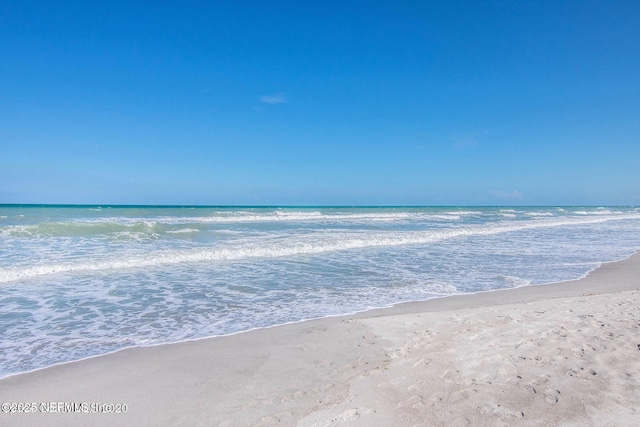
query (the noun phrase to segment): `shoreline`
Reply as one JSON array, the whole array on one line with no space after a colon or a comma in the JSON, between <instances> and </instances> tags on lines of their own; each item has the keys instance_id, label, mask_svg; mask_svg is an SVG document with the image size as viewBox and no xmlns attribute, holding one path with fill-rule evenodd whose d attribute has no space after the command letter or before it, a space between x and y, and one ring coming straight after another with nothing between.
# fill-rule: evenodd
<instances>
[{"instance_id":1,"label":"shoreline","mask_svg":"<svg viewBox=\"0 0 640 427\"><path fill-rule=\"evenodd\" d=\"M246 333L297 324L306 322L345 317L357 317L363 315L368 318L367 313L388 310L394 310L398 307L406 305L421 305L428 301L477 295L487 293L516 290L520 288L552 285L578 281L585 279L595 271L608 264L618 263L640 254L640 248L628 256L616 260L603 262L597 266L588 271L580 278L548 283L522 285L510 288L494 289L467 293L463 293L439 296L424 300L408 301L398 302L388 306L370 308L360 311L342 314L337 314L305 319L267 326L254 328L227 334L201 337L172 342L168 342L141 346L137 345L118 349L105 353L84 357L79 359L61 362L27 371L12 373L5 376L0 376L0 381L14 376L30 374L63 365L75 363L110 355L123 351L138 348L150 348L168 345L172 345L233 336Z\"/></svg>"},{"instance_id":2,"label":"shoreline","mask_svg":"<svg viewBox=\"0 0 640 427\"><path fill-rule=\"evenodd\" d=\"M356 316L373 312L391 310L399 312L395 314L416 309L421 310L426 309L430 311L449 310L479 306L491 305L491 294L504 292L509 294L500 297L499 304L510 303L524 303L536 300L577 296L578 289L573 289L574 285L579 283L593 293L614 292L637 289L640 285L633 276L627 277L613 290L599 281L602 274L607 275L612 265L616 265L615 269L624 265L632 268L640 274L640 248L628 256L614 261L603 262L598 266L590 270L580 278L532 285L523 285L510 288L494 289L468 293L449 295L418 301L410 301L397 303L389 307L375 308L347 316ZM541 296L534 288L543 288L552 290L554 294ZM449 299L461 299L450 304L433 304L432 302ZM380 313L384 315L393 313ZM634 267L637 262L638 266Z\"/></svg>"},{"instance_id":3,"label":"shoreline","mask_svg":"<svg viewBox=\"0 0 640 427\"><path fill-rule=\"evenodd\" d=\"M621 302L639 300L640 252L636 252L628 258L603 264L578 280L442 297L418 302L407 302L353 314L318 318L221 336L146 347L135 347L6 377L0 380L0 401L5 402L96 402L102 404L127 404L127 413L0 413L0 424L9 421L18 425L48 425L117 423L123 425L274 425L326 425L330 419L376 426L393 421L396 425L414 425L423 418L412 418L423 411L427 395L443 393L457 384L467 390L489 387L477 378L459 378L451 383L437 378L444 372L459 372L464 369L450 369L456 360L442 366L442 358L433 358L430 364L424 362L435 349L446 347L465 331L477 327L472 318L494 318L477 333L490 335L496 346L503 345L494 337L505 337L514 332L504 322L504 312L515 318L533 306L548 307L619 297ZM518 411L492 400L485 406L465 407L449 415L467 415L460 419L523 424L531 421L532 408L521 411L525 416L518 418ZM423 354L413 362L438 390L418 393L426 384L415 384L404 400L389 408L388 390L399 399L399 384L421 376L406 375L411 352ZM480 360L501 370L518 366L519 360L505 360L495 365L496 354ZM577 414L564 407L570 414L559 415L553 420L584 421L588 411ZM569 308L561 317L548 319L542 325L560 324L573 316ZM378 377L385 377L388 387L363 387ZM479 355L485 350L479 343L469 342L468 353ZM640 418L630 407L620 413L636 423ZM635 374L639 370L635 348L631 362ZM561 340L552 345L569 354L573 348L563 348ZM483 369L473 373L482 378L491 370ZM455 323L460 316L467 316L468 323ZM516 375L502 386L514 386ZM459 353L458 348L449 348L446 354ZM544 402L560 398L544 395ZM548 417L549 407L545 409L540 414ZM447 341L437 338L450 333ZM470 396L457 402L473 401ZM536 391L541 387L527 384ZM525 328L520 335L531 332Z\"/></svg>"}]
</instances>

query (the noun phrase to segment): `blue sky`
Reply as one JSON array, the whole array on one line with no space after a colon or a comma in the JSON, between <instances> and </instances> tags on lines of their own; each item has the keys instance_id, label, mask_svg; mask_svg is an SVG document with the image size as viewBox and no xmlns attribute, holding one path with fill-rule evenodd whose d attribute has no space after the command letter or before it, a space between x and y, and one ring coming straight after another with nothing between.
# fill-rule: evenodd
<instances>
[{"instance_id":1,"label":"blue sky","mask_svg":"<svg viewBox=\"0 0 640 427\"><path fill-rule=\"evenodd\" d=\"M0 3L0 203L193 204L275 205L503 205L640 204L640 2L636 1L171 1L6 1Z\"/></svg>"}]
</instances>

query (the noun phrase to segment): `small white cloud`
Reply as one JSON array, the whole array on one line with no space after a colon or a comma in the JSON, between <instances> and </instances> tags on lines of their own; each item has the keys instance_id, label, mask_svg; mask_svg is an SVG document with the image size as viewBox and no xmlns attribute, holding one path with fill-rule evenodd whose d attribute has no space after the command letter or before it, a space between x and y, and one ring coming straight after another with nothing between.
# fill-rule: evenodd
<instances>
[{"instance_id":1,"label":"small white cloud","mask_svg":"<svg viewBox=\"0 0 640 427\"><path fill-rule=\"evenodd\" d=\"M275 104L286 103L287 99L284 93L276 93L278 94L268 95L264 95L259 98L259 101L263 103L270 104Z\"/></svg>"},{"instance_id":2,"label":"small white cloud","mask_svg":"<svg viewBox=\"0 0 640 427\"><path fill-rule=\"evenodd\" d=\"M494 198L496 198L506 200L520 200L522 199L522 195L519 191L515 190L511 191L495 190L490 192Z\"/></svg>"}]
</instances>

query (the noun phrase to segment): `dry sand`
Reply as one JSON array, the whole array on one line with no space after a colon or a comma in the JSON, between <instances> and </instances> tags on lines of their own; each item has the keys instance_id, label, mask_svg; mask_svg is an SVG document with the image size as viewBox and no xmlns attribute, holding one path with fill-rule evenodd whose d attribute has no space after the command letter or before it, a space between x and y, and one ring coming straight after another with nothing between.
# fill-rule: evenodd
<instances>
[{"instance_id":1,"label":"dry sand","mask_svg":"<svg viewBox=\"0 0 640 427\"><path fill-rule=\"evenodd\" d=\"M310 321L230 336L149 348L132 349L0 380L0 402L33 403L36 413L0 413L0 425L217 425L380 426L547 425L640 426L640 253L627 260L606 264L582 280L411 303L349 316ZM56 403L87 403L83 408L91 411L91 404L127 404L127 413L41 413L45 407L65 409Z\"/></svg>"}]
</instances>

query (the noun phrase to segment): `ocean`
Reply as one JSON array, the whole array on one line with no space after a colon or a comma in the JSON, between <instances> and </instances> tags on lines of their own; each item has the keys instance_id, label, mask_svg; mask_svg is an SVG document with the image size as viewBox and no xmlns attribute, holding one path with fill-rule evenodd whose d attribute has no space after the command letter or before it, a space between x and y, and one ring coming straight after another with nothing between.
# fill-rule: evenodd
<instances>
[{"instance_id":1,"label":"ocean","mask_svg":"<svg viewBox=\"0 0 640 427\"><path fill-rule=\"evenodd\" d=\"M134 346L145 346L224 335L319 317L347 314L403 302L580 278L603 263L629 257L640 245L640 207L357 207L218 207L22 206L0 205L0 377L107 353Z\"/></svg>"}]
</instances>

